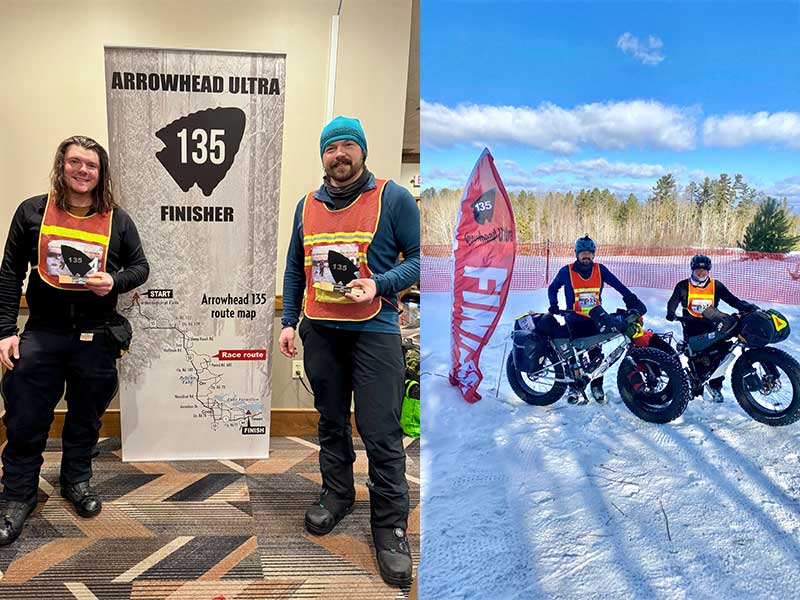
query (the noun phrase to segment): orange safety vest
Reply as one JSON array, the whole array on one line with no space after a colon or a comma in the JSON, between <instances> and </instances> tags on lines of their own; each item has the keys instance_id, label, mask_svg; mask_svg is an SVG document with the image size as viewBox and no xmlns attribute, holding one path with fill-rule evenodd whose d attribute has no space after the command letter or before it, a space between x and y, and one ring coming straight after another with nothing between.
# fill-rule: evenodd
<instances>
[{"instance_id":1,"label":"orange safety vest","mask_svg":"<svg viewBox=\"0 0 800 600\"><path fill-rule=\"evenodd\" d=\"M378 295L369 303L356 303L338 292L314 288L314 283L323 282L336 283L332 270L349 266L331 262L331 251L347 258L358 271L357 278L368 278L373 274L367 263L367 252L376 231L380 217L383 191L387 181L375 179L376 188L362 193L347 207L337 210L330 209L322 202L315 200L313 191L306 195L303 208L304 263L306 283L305 298L305 315L312 319L344 321L364 321L373 318L381 310L381 299Z\"/></svg>"},{"instance_id":2,"label":"orange safety vest","mask_svg":"<svg viewBox=\"0 0 800 600\"><path fill-rule=\"evenodd\" d=\"M573 270L571 265L569 269L570 281L573 288L575 300L573 307L575 313L588 318L591 310L597 306L601 306L601 299L600 294L602 283L599 264L595 262L589 278L585 279Z\"/></svg>"},{"instance_id":3,"label":"orange safety vest","mask_svg":"<svg viewBox=\"0 0 800 600\"><path fill-rule=\"evenodd\" d=\"M712 277L706 287L697 287L693 285L691 279L688 280L688 287L687 310L690 315L699 318L703 317L702 312L709 307L714 306L715 294L715 281Z\"/></svg>"},{"instance_id":4,"label":"orange safety vest","mask_svg":"<svg viewBox=\"0 0 800 600\"><path fill-rule=\"evenodd\" d=\"M105 271L111 230L113 209L105 214L96 213L85 217L77 217L57 207L51 193L48 196L39 236L37 269L42 280L53 287L74 291L89 291L85 284L85 277L93 273Z\"/></svg>"}]
</instances>

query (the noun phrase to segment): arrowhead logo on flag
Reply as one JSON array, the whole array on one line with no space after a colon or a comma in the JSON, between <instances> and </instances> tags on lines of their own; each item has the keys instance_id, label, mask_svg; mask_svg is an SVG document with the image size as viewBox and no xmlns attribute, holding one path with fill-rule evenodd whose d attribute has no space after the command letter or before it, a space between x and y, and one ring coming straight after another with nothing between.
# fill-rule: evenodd
<instances>
[{"instance_id":1,"label":"arrowhead logo on flag","mask_svg":"<svg viewBox=\"0 0 800 600\"><path fill-rule=\"evenodd\" d=\"M492 221L494 213L495 198L497 190L494 188L485 192L476 200L471 205L473 212L473 216L476 222L481 225Z\"/></svg>"},{"instance_id":2,"label":"arrowhead logo on flag","mask_svg":"<svg viewBox=\"0 0 800 600\"><path fill-rule=\"evenodd\" d=\"M475 402L481 398L477 390L483 377L478 365L481 351L491 337L502 314L509 290L516 252L516 231L513 213L508 196L488 150L484 149L470 176L462 197L454 238L454 297L451 325L451 344L452 366L449 378L452 385L458 386L466 402Z\"/></svg>"}]
</instances>

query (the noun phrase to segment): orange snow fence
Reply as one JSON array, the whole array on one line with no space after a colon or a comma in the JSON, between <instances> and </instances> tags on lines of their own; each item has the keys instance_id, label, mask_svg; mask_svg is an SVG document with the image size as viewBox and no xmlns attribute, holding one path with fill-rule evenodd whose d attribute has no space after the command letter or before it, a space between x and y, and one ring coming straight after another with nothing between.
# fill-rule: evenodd
<instances>
[{"instance_id":1,"label":"orange snow fence","mask_svg":"<svg viewBox=\"0 0 800 600\"><path fill-rule=\"evenodd\" d=\"M707 254L712 260L711 276L723 282L736 295L749 301L800 305L800 254L773 254L749 252L739 249L666 248L600 244L595 260L606 266L628 287L672 290L677 282L690 276L690 258L696 254ZM511 290L522 291L547 287L559 269L575 260L574 243L540 242L538 243L517 243L517 255L511 282ZM422 245L421 270L421 287L423 292L448 292L453 290L453 264L452 247L445 245Z\"/></svg>"}]
</instances>

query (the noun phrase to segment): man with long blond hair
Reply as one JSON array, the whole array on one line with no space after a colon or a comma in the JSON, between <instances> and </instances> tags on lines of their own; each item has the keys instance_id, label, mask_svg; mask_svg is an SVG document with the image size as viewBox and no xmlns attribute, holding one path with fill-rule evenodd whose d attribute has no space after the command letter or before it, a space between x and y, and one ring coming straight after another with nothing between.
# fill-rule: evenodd
<instances>
[{"instance_id":1,"label":"man with long blond hair","mask_svg":"<svg viewBox=\"0 0 800 600\"><path fill-rule=\"evenodd\" d=\"M143 284L150 270L135 226L130 216L117 206L113 197L107 150L91 138L75 135L63 141L56 150L49 193L29 198L20 204L11 223L0 272L0 362L7 369L0 385L4 400L7 443L2 454L3 509L0 515L0 545L10 544L19 536L26 518L36 506L39 475L50 426L57 403L64 394L68 409L62 434L61 495L71 502L81 517L93 517L101 511L101 501L89 484L93 449L99 439L100 419L117 390L116 360L130 343L130 325L115 311L118 295ZM30 264L26 298L30 314L21 337L17 335L17 320L23 282Z\"/></svg>"}]
</instances>

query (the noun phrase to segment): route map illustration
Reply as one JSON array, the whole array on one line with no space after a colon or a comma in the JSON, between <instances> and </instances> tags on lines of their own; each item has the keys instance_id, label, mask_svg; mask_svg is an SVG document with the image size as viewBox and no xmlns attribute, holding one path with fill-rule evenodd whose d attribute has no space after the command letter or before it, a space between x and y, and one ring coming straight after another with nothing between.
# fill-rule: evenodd
<instances>
[{"instance_id":1,"label":"route map illustration","mask_svg":"<svg viewBox=\"0 0 800 600\"><path fill-rule=\"evenodd\" d=\"M145 324L138 324L136 330L172 332L162 347L163 352L180 353L185 360L186 366L176 368L176 381L180 391L173 394L181 409L192 410L192 418L209 420L212 432L224 427L233 427L243 429L243 433L261 433L259 425L264 424L264 411L263 404L258 397L245 397L229 390L225 380L225 370L233 367L234 363L220 358L219 354L203 353L196 347L216 342L214 336L197 336L191 332L191 328L200 325L200 321L192 320L176 315L176 320L160 319L149 312L155 307L147 305L147 313L143 307L140 294L135 292L128 306L121 308L119 312L131 320L142 319Z\"/></svg>"}]
</instances>

